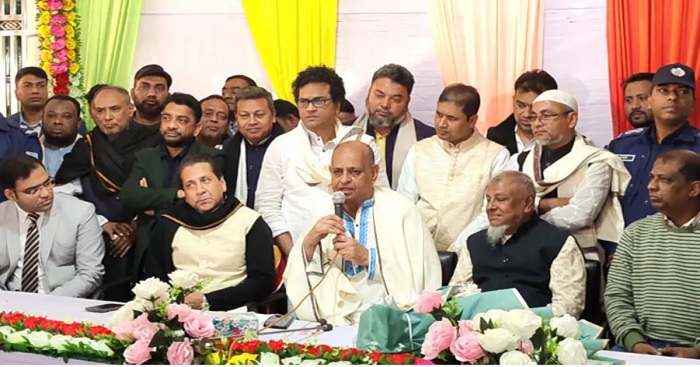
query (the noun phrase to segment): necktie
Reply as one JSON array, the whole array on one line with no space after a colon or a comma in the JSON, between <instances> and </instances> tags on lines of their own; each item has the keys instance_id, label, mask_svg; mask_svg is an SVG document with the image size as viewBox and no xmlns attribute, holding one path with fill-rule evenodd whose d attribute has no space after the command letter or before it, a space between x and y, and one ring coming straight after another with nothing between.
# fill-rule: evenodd
<instances>
[{"instance_id":1,"label":"necktie","mask_svg":"<svg viewBox=\"0 0 700 367\"><path fill-rule=\"evenodd\" d=\"M38 275L39 257L39 232L37 224L37 220L40 214L35 213L31 213L26 217L31 221L27 231L22 272L22 292L36 293L38 290L39 279Z\"/></svg>"}]
</instances>

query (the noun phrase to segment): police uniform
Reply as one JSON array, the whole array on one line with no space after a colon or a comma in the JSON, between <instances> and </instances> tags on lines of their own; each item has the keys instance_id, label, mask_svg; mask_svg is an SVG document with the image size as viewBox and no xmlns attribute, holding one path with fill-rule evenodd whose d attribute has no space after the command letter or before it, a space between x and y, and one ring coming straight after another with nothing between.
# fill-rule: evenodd
<instances>
[{"instance_id":1,"label":"police uniform","mask_svg":"<svg viewBox=\"0 0 700 367\"><path fill-rule=\"evenodd\" d=\"M700 131L692 126L687 121L660 143L657 138L655 126L632 130L624 133L610 143L608 149L619 157L624 163L632 177L621 203L626 226L656 212L651 205L647 188L650 180L650 172L657 157L662 153L673 150L689 150L700 154ZM667 84L680 84L695 90L695 79L694 72L690 67L680 64L673 64L660 67L652 80L652 86Z\"/></svg>"}]
</instances>

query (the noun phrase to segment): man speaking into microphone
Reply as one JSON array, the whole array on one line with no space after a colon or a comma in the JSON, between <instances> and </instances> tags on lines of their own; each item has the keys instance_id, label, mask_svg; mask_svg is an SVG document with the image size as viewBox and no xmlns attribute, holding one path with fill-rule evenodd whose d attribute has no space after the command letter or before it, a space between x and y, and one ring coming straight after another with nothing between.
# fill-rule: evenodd
<instances>
[{"instance_id":1,"label":"man speaking into microphone","mask_svg":"<svg viewBox=\"0 0 700 367\"><path fill-rule=\"evenodd\" d=\"M421 218L418 210L409 200L389 189L376 187L379 168L374 162L374 153L368 145L355 140L338 145L333 153L330 169L335 200L329 201L326 212L316 213L317 223L300 237L290 253L284 280L290 302L295 306L299 305L296 314L300 320L316 321L323 318L336 325L357 324L363 311L386 296L392 296L398 306L407 309L411 307L417 293L425 289L437 289L441 284L441 269L432 237ZM344 195L342 210L336 210L342 217L335 214L332 204L341 202Z\"/></svg>"}]
</instances>

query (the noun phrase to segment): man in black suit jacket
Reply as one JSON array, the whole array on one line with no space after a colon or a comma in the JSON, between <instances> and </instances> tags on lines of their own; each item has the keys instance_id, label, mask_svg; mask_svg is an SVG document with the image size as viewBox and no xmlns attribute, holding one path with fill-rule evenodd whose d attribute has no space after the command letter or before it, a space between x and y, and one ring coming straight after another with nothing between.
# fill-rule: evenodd
<instances>
[{"instance_id":1,"label":"man in black suit jacket","mask_svg":"<svg viewBox=\"0 0 700 367\"><path fill-rule=\"evenodd\" d=\"M557 83L553 77L545 71L540 69L534 69L524 73L516 80L514 88L515 92L513 99L513 112L503 121L499 125L489 128L487 132L487 138L506 147L512 155L527 150L532 146L533 138L533 133L530 126L531 120L533 116L532 109L532 103L538 95L547 90L558 88Z\"/></svg>"},{"instance_id":2,"label":"man in black suit jacket","mask_svg":"<svg viewBox=\"0 0 700 367\"><path fill-rule=\"evenodd\" d=\"M286 131L275 121L276 114L271 94L262 87L252 86L240 90L236 95L236 118L237 132L235 136L225 143L224 148L225 165L226 169L225 177L229 192L236 196L240 201L250 208L254 208L255 200L255 193L265 153L271 142Z\"/></svg>"}]
</instances>

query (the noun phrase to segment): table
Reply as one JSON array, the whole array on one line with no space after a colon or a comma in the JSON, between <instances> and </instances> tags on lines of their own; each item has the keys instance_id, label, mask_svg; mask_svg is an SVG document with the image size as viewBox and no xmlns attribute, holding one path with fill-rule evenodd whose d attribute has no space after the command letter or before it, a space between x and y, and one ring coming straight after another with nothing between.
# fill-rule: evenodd
<instances>
[{"instance_id":1,"label":"table","mask_svg":"<svg viewBox=\"0 0 700 367\"><path fill-rule=\"evenodd\" d=\"M84 311L86 307L107 303L108 302L15 292L6 292L0 291L0 311L17 311L37 316L41 316L62 321L78 321L102 324L107 324L113 313L92 313ZM293 331L297 329L314 326L318 323L296 320L285 333L263 336L259 339L268 340L282 339L290 342L324 344L331 346L345 347L354 346L357 333L357 326L335 326L332 331L322 333L311 331ZM600 351L599 355L610 358L625 360L628 365L699 365L700 361L658 356L649 356L609 351ZM62 359L54 358L40 355L15 352L8 353L0 351L0 365L11 364L64 364ZM87 362L72 360L68 364L95 364ZM262 324L269 315L257 315Z\"/></svg>"}]
</instances>

